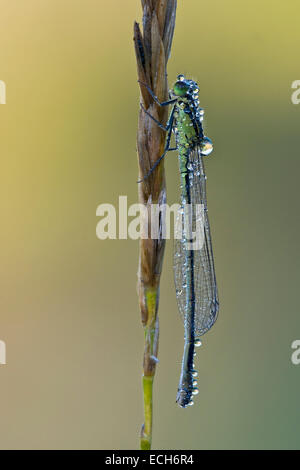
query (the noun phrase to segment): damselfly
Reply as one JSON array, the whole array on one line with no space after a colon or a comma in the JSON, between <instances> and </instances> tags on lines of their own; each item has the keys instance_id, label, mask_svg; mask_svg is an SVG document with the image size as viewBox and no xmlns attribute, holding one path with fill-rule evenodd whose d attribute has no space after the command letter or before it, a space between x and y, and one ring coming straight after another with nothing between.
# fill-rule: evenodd
<instances>
[{"instance_id":1,"label":"damselfly","mask_svg":"<svg viewBox=\"0 0 300 470\"><path fill-rule=\"evenodd\" d=\"M179 215L182 237L175 240L174 257L174 267L176 294L179 311L184 323L184 351L182 361L181 372L176 402L182 407L193 404L192 396L198 394L197 381L197 373L194 366L195 347L201 345L200 337L208 331L216 321L219 305L215 274L210 228L207 211L206 186L206 178L203 161L203 156L209 155L213 149L212 141L205 136L202 125L204 110L199 107L198 86L196 82L186 79L183 75L179 75L169 95L170 100L161 103L146 84L145 85L155 102L162 106L173 105L166 128L145 110L144 111L162 128L167 132L166 145L163 153L144 179L148 177L164 157L168 151L173 150L170 146L172 132L174 131L179 159L179 166L181 182L181 209ZM201 219L201 227L203 234L201 246L191 243L193 230L199 226L199 206L203 208ZM190 211L185 211L188 206Z\"/></svg>"}]
</instances>

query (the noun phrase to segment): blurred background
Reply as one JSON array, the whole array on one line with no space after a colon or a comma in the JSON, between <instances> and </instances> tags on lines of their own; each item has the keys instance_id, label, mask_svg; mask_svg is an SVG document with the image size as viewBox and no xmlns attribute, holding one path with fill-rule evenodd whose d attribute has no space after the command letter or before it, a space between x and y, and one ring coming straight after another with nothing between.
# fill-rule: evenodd
<instances>
[{"instance_id":1,"label":"blurred background","mask_svg":"<svg viewBox=\"0 0 300 470\"><path fill-rule=\"evenodd\" d=\"M118 205L118 195L128 195L128 205L137 202L136 130L139 105L132 29L134 20L142 21L139 0L109 2L102 0L1 0L1 56L0 78L7 86L7 105L0 105L1 195L1 290L0 339L7 343L7 365L0 365L0 445L2 449L30 448L39 449L129 449L136 448L143 416L141 386L143 335L136 294L138 242L130 240L100 240L96 238L96 207L103 202ZM299 291L300 266L299 259L299 129L300 107L291 103L291 83L299 78L299 2L219 0L179 0L173 47L168 70L170 84L180 72L200 82L200 101L205 110L205 128L216 149L206 161L208 200L220 301L219 320L205 336L197 357L200 392L193 407L182 410L175 403L183 344L183 328L177 310L172 268L172 242L167 243L161 286L159 363L155 383L153 449L299 448L299 403L300 367L291 363L291 343L300 336ZM176 154L171 152L166 160L168 203L177 202L179 181Z\"/></svg>"}]
</instances>

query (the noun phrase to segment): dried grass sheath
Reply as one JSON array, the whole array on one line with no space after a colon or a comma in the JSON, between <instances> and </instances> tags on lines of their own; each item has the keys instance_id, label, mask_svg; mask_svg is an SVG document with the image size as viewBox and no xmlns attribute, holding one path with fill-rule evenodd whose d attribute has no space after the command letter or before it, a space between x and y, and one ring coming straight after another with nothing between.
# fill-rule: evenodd
<instances>
[{"instance_id":1,"label":"dried grass sheath","mask_svg":"<svg viewBox=\"0 0 300 470\"><path fill-rule=\"evenodd\" d=\"M144 419L141 435L141 449L150 449L152 436L152 389L158 350L158 339L159 331L157 314L159 295L159 285L164 252L165 240L161 238L151 239L151 223L150 216L151 204L165 205L166 199L166 193L164 169L162 161L149 177L139 184L139 201L147 208L148 216L148 238L140 240L140 249L138 275L138 287L139 305L143 324L145 331L145 345L143 367ZM142 0L143 16L143 33L137 23L134 24L134 41L137 64L138 79L149 86L161 102L168 99L168 88L166 68L170 53L175 23L177 0ZM140 109L137 138L139 176L141 180L145 177L163 152L165 143L165 132ZM146 110L162 123L166 124L168 112L167 107L159 107L155 102L145 87L140 82L141 102ZM161 217L159 235L162 233L163 218Z\"/></svg>"}]
</instances>

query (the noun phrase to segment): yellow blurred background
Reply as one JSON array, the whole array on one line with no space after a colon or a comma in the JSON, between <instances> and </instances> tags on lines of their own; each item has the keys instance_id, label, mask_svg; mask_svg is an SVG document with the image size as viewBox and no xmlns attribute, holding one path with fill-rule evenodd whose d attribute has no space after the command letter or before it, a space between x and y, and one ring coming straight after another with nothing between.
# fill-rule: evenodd
<instances>
[{"instance_id":1,"label":"yellow blurred background","mask_svg":"<svg viewBox=\"0 0 300 470\"><path fill-rule=\"evenodd\" d=\"M0 339L7 343L7 364L0 366L0 448L115 449L137 448L142 417L141 370L143 339L136 294L138 242L130 240L100 240L96 238L96 207L102 203L117 204L119 195L127 195L129 204L137 202L136 132L138 100L132 26L135 19L141 21L141 8L138 0L108 2L103 0L1 0L1 56L0 78L7 86L7 105L0 105L1 139L1 294ZM205 337L197 358L200 392L193 407L182 410L175 403L183 343L183 329L177 310L172 269L172 242L167 243L161 287L160 314L160 360L155 381L154 425L153 447L157 449L299 448L299 403L300 367L291 364L291 342L300 338L299 291L299 135L300 106L291 104L292 82L300 78L299 59L299 1L179 0L174 41L168 71L171 83L180 72L199 81L200 101L206 112L206 133L213 139L215 150L206 161L209 209L220 298L219 320ZM178 201L178 160L173 152L165 159L169 203Z\"/></svg>"}]
</instances>

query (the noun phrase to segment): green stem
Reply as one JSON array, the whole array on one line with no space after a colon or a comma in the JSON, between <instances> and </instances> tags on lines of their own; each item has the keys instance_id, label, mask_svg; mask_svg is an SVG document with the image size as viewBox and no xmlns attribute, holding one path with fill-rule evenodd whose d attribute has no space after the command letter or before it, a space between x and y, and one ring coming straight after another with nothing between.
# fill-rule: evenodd
<instances>
[{"instance_id":1,"label":"green stem","mask_svg":"<svg viewBox=\"0 0 300 470\"><path fill-rule=\"evenodd\" d=\"M148 320L145 326L145 339L144 362L143 367L144 371L143 378L144 419L144 423L142 427L140 444L141 450L151 450L152 434L152 423L153 409L152 404L153 388L153 384L157 360L159 327L157 313L157 304L158 288L148 288L145 293L146 307L147 305Z\"/></svg>"},{"instance_id":2,"label":"green stem","mask_svg":"<svg viewBox=\"0 0 300 470\"><path fill-rule=\"evenodd\" d=\"M142 431L141 439L140 444L141 450L151 450L152 432L152 401L153 381L154 377L152 375L151 377L147 376L143 376L143 384L144 406L144 425Z\"/></svg>"}]
</instances>

